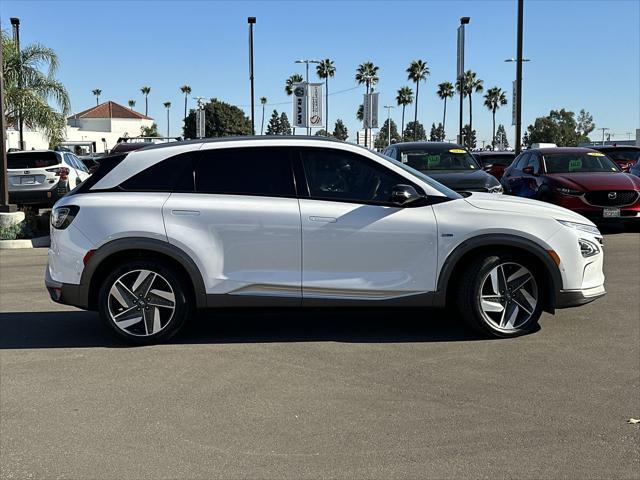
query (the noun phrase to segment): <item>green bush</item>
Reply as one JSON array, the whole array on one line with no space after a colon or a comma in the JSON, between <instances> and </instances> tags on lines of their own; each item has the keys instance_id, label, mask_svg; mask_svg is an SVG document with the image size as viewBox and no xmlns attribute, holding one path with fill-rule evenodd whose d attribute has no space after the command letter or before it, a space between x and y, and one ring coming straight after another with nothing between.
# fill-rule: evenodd
<instances>
[{"instance_id":1,"label":"green bush","mask_svg":"<svg viewBox=\"0 0 640 480\"><path fill-rule=\"evenodd\" d=\"M6 226L0 226L0 240L14 240L22 236L23 229L21 223L16 223L18 224L14 224Z\"/></svg>"}]
</instances>

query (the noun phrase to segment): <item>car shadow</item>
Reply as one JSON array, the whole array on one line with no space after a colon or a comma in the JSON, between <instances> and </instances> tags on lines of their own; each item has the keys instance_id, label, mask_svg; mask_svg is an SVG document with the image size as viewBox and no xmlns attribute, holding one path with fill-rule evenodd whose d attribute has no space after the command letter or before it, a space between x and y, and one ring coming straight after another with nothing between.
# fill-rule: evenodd
<instances>
[{"instance_id":1,"label":"car shadow","mask_svg":"<svg viewBox=\"0 0 640 480\"><path fill-rule=\"evenodd\" d=\"M448 342L488 340L463 326L458 318L444 310L406 309L332 309L318 309L206 310L191 319L177 335L170 340L169 344L205 344L303 342L388 343L419 342ZM30 312L0 313L0 349L67 348L99 347L114 348L129 347L127 343L118 339L94 312L78 311L52 311L48 312Z\"/></svg>"}]
</instances>

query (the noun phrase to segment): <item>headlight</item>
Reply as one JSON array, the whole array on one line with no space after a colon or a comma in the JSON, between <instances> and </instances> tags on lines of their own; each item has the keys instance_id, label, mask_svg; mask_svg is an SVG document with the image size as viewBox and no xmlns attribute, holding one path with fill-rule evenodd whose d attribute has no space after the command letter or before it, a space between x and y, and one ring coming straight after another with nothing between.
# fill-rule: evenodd
<instances>
[{"instance_id":1,"label":"headlight","mask_svg":"<svg viewBox=\"0 0 640 480\"><path fill-rule=\"evenodd\" d=\"M79 211L79 207L71 205L72 206L66 206L56 207L52 210L51 217L51 224L53 228L60 229L64 229L68 227L71 223Z\"/></svg>"},{"instance_id":2,"label":"headlight","mask_svg":"<svg viewBox=\"0 0 640 480\"><path fill-rule=\"evenodd\" d=\"M601 235L597 227L591 225L579 223L563 220L556 220L561 224L567 227L580 231L586 232L594 235L601 236Z\"/></svg>"},{"instance_id":3,"label":"headlight","mask_svg":"<svg viewBox=\"0 0 640 480\"><path fill-rule=\"evenodd\" d=\"M577 190L564 187L557 187L555 190L563 195L578 196L582 195L583 192Z\"/></svg>"},{"instance_id":4,"label":"headlight","mask_svg":"<svg viewBox=\"0 0 640 480\"><path fill-rule=\"evenodd\" d=\"M598 245L588 240L584 239L579 239L578 241L580 248L582 256L586 258L593 256L599 253L600 249Z\"/></svg>"},{"instance_id":5,"label":"headlight","mask_svg":"<svg viewBox=\"0 0 640 480\"><path fill-rule=\"evenodd\" d=\"M495 185L497 186L489 187L487 192L497 194L501 194L503 193L503 189L502 185Z\"/></svg>"}]
</instances>

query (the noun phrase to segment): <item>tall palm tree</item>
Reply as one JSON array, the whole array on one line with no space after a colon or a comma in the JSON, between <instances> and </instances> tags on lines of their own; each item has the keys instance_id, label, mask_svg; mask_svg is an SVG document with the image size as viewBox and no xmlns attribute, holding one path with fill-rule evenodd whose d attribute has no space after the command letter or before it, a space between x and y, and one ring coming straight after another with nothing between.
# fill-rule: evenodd
<instances>
[{"instance_id":1,"label":"tall palm tree","mask_svg":"<svg viewBox=\"0 0 640 480\"><path fill-rule=\"evenodd\" d=\"M373 62L368 61L363 63L359 65L356 71L355 79L359 85L365 84L366 88L366 94L368 95L372 86L376 85L379 80L378 73L379 67L374 65ZM368 130L369 129L365 128L365 147L367 146L368 140Z\"/></svg>"},{"instance_id":2,"label":"tall palm tree","mask_svg":"<svg viewBox=\"0 0 640 480\"><path fill-rule=\"evenodd\" d=\"M285 93L290 97L293 93L293 85L296 83L300 83L304 80L301 74L294 74L287 78L287 79L285 83ZM294 136L296 130L294 125L292 130Z\"/></svg>"},{"instance_id":3,"label":"tall palm tree","mask_svg":"<svg viewBox=\"0 0 640 480\"><path fill-rule=\"evenodd\" d=\"M150 93L151 89L151 88L147 86L143 86L140 90L141 90L141 92L145 97L145 116L149 115L148 114L148 94Z\"/></svg>"},{"instance_id":4,"label":"tall palm tree","mask_svg":"<svg viewBox=\"0 0 640 480\"><path fill-rule=\"evenodd\" d=\"M364 108L363 104L360 104L357 110L356 115L357 120L362 121L364 120Z\"/></svg>"},{"instance_id":5,"label":"tall palm tree","mask_svg":"<svg viewBox=\"0 0 640 480\"><path fill-rule=\"evenodd\" d=\"M448 98L452 98L454 95L454 85L450 82L443 82L438 85L437 94L440 99L444 101L444 105L443 120L442 124L443 126L443 136L445 132L446 119L447 101Z\"/></svg>"},{"instance_id":6,"label":"tall palm tree","mask_svg":"<svg viewBox=\"0 0 640 480\"><path fill-rule=\"evenodd\" d=\"M185 95L184 104L184 117L186 120L187 114L187 109L188 95L191 94L192 88L188 85L186 84L181 87L180 86L180 91Z\"/></svg>"},{"instance_id":7,"label":"tall palm tree","mask_svg":"<svg viewBox=\"0 0 640 480\"><path fill-rule=\"evenodd\" d=\"M464 83L462 92L464 96L468 96L469 100L469 131L472 132L472 93L479 93L483 91L483 80L477 78L477 74L470 70L468 70L464 73L463 80ZM456 90L460 93L460 80L456 80Z\"/></svg>"},{"instance_id":8,"label":"tall palm tree","mask_svg":"<svg viewBox=\"0 0 640 480\"><path fill-rule=\"evenodd\" d=\"M418 106L419 86L420 81L426 80L426 77L430 75L430 72L426 62L422 60L418 59L411 62L410 66L405 70L408 75L408 80L414 81L416 85L416 93L414 111L414 126L417 125ZM416 140L416 133L418 129L414 128L414 140Z\"/></svg>"},{"instance_id":9,"label":"tall palm tree","mask_svg":"<svg viewBox=\"0 0 640 480\"><path fill-rule=\"evenodd\" d=\"M167 137L169 137L169 130L170 132L169 125L170 127L169 120L170 114L171 102L167 101L168 102L164 102L163 105L167 110Z\"/></svg>"},{"instance_id":10,"label":"tall palm tree","mask_svg":"<svg viewBox=\"0 0 640 480\"><path fill-rule=\"evenodd\" d=\"M404 132L405 114L405 110L406 106L412 104L414 99L413 96L413 92L411 88L406 86L399 89L397 93L396 100L398 106L402 106L402 114L401 131L402 141L404 141Z\"/></svg>"},{"instance_id":11,"label":"tall palm tree","mask_svg":"<svg viewBox=\"0 0 640 480\"><path fill-rule=\"evenodd\" d=\"M63 140L64 131L66 126L66 118L70 110L70 103L67 91L61 82L55 78L58 65L58 57L54 51L40 44L31 44L22 47L19 53L12 39L2 31L1 36L3 53L2 72L4 79L4 111L8 124L18 125L18 112L20 112L23 123L42 131L52 146ZM41 67L46 67L46 71L41 71ZM55 106L50 105L50 100Z\"/></svg>"},{"instance_id":12,"label":"tall palm tree","mask_svg":"<svg viewBox=\"0 0 640 480\"><path fill-rule=\"evenodd\" d=\"M96 97L96 105L99 105L99 98L102 92L101 89L96 89L92 90L93 95L97 96Z\"/></svg>"},{"instance_id":13,"label":"tall palm tree","mask_svg":"<svg viewBox=\"0 0 640 480\"><path fill-rule=\"evenodd\" d=\"M484 104L492 113L492 146L495 147L496 139L495 141L496 134L495 127L496 121L495 123L496 112L500 107L507 104L507 100L505 92L501 88L497 87L491 87L484 96Z\"/></svg>"},{"instance_id":14,"label":"tall palm tree","mask_svg":"<svg viewBox=\"0 0 640 480\"><path fill-rule=\"evenodd\" d=\"M135 107L136 101L132 99L131 99L128 102L128 104L131 110L133 110L134 105Z\"/></svg>"},{"instance_id":15,"label":"tall palm tree","mask_svg":"<svg viewBox=\"0 0 640 480\"><path fill-rule=\"evenodd\" d=\"M262 106L262 112L261 131L261 135L263 135L264 125L265 107L267 103L267 97L264 97L264 96L260 98L260 102Z\"/></svg>"},{"instance_id":16,"label":"tall palm tree","mask_svg":"<svg viewBox=\"0 0 640 480\"><path fill-rule=\"evenodd\" d=\"M330 77L333 78L335 74L336 70L335 66L333 61L328 58L323 60L317 65L316 70L318 77L325 80L325 129L328 135L329 130L328 101L329 90L328 87L328 81Z\"/></svg>"}]
</instances>

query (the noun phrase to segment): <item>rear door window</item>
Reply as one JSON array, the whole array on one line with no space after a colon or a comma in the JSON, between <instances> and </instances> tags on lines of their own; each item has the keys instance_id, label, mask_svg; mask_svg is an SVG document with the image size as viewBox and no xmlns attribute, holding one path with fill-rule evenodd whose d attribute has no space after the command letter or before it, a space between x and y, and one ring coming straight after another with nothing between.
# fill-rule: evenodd
<instances>
[{"instance_id":1,"label":"rear door window","mask_svg":"<svg viewBox=\"0 0 640 480\"><path fill-rule=\"evenodd\" d=\"M52 151L40 152L35 151L31 152L23 152L7 153L7 162L8 169L23 169L46 168L58 165L61 161L57 153Z\"/></svg>"}]
</instances>

